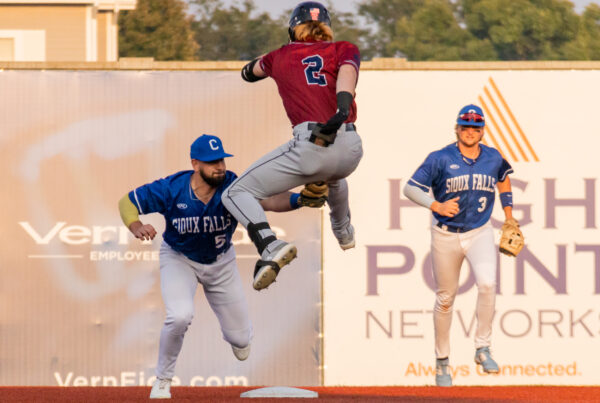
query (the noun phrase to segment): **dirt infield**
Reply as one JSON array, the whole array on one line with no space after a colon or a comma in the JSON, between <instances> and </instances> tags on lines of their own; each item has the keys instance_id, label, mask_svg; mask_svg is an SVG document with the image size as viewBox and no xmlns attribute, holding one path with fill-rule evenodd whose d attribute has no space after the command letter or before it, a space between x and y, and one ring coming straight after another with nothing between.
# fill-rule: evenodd
<instances>
[{"instance_id":1,"label":"dirt infield","mask_svg":"<svg viewBox=\"0 0 600 403\"><path fill-rule=\"evenodd\" d=\"M456 387L448 388L426 387L309 387L305 388L319 393L319 398L308 401L339 402L499 402L600 402L600 387L519 386L505 387ZM150 387L0 387L0 402L136 402L149 400ZM240 394L258 387L172 387L173 401L178 402L253 402L291 402L306 401L306 399L278 398L240 398Z\"/></svg>"}]
</instances>

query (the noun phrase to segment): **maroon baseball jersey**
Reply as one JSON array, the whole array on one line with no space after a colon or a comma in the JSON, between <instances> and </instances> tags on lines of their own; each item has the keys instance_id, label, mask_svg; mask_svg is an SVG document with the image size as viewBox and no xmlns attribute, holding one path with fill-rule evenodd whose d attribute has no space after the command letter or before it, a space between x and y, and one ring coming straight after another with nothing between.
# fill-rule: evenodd
<instances>
[{"instance_id":1,"label":"maroon baseball jersey","mask_svg":"<svg viewBox=\"0 0 600 403\"><path fill-rule=\"evenodd\" d=\"M287 114L293 126L306 121L325 122L337 112L336 82L339 70L342 65L350 64L359 72L360 60L360 54L358 48L352 43L343 41L335 42L316 41L318 42L293 42L269 53L261 58L260 65L266 74L275 80ZM353 101L347 122L354 122L356 118L356 105Z\"/></svg>"}]
</instances>

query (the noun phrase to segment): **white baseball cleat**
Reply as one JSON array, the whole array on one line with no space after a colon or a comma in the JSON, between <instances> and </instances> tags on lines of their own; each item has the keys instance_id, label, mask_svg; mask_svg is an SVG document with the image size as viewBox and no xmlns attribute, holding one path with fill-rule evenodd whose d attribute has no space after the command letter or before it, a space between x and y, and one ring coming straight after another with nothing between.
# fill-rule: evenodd
<instances>
[{"instance_id":1,"label":"white baseball cleat","mask_svg":"<svg viewBox=\"0 0 600 403\"><path fill-rule=\"evenodd\" d=\"M349 223L345 230L340 234L336 234L336 237L342 250L350 249L355 247L355 234L354 227Z\"/></svg>"},{"instance_id":2,"label":"white baseball cleat","mask_svg":"<svg viewBox=\"0 0 600 403\"><path fill-rule=\"evenodd\" d=\"M281 268L290 263L297 255L297 249L295 245L281 241L274 241L280 243L269 253L266 248L262 257L256 264L254 274L253 287L257 290L261 290L268 287L272 283L274 282Z\"/></svg>"},{"instance_id":3,"label":"white baseball cleat","mask_svg":"<svg viewBox=\"0 0 600 403\"><path fill-rule=\"evenodd\" d=\"M233 353L238 360L243 361L247 359L250 353L250 344L247 346L243 348L239 348L237 347L232 344L231 346L233 351Z\"/></svg>"},{"instance_id":4,"label":"white baseball cleat","mask_svg":"<svg viewBox=\"0 0 600 403\"><path fill-rule=\"evenodd\" d=\"M481 365L485 373L498 373L499 369L498 365L495 361L491 356L491 351L490 353L489 347L482 347L477 349L476 348L475 359L474 357L475 363Z\"/></svg>"},{"instance_id":5,"label":"white baseball cleat","mask_svg":"<svg viewBox=\"0 0 600 403\"><path fill-rule=\"evenodd\" d=\"M443 359L436 359L436 372L435 381L437 386L447 387L452 386L452 379L449 368L449 358Z\"/></svg>"},{"instance_id":6,"label":"white baseball cleat","mask_svg":"<svg viewBox=\"0 0 600 403\"><path fill-rule=\"evenodd\" d=\"M171 383L171 379L165 379L157 378L154 383L150 395L150 399L170 399L171 397L170 389Z\"/></svg>"}]
</instances>

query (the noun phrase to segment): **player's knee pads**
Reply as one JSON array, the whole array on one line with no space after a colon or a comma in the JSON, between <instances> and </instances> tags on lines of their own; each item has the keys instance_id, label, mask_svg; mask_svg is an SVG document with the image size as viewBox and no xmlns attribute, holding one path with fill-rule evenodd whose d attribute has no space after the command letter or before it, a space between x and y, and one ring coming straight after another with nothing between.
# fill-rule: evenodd
<instances>
[{"instance_id":1,"label":"player's knee pads","mask_svg":"<svg viewBox=\"0 0 600 403\"><path fill-rule=\"evenodd\" d=\"M255 245L259 253L261 254L267 246L270 243L276 240L276 237L271 235L263 238L260 234L261 230L271 229L267 222L263 222L259 223L248 223L247 230L250 238Z\"/></svg>"}]
</instances>

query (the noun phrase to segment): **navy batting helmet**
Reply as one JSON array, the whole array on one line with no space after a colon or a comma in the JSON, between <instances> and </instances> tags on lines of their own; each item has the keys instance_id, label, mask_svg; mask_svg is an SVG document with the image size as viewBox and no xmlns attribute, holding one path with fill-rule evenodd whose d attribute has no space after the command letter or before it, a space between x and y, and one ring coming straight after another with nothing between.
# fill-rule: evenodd
<instances>
[{"instance_id":1,"label":"navy batting helmet","mask_svg":"<svg viewBox=\"0 0 600 403\"><path fill-rule=\"evenodd\" d=\"M311 1L306 1L298 4L291 14L289 22L289 34L292 41L294 40L293 29L298 25L310 21L320 21L331 27L331 22L328 10L319 2Z\"/></svg>"}]
</instances>

